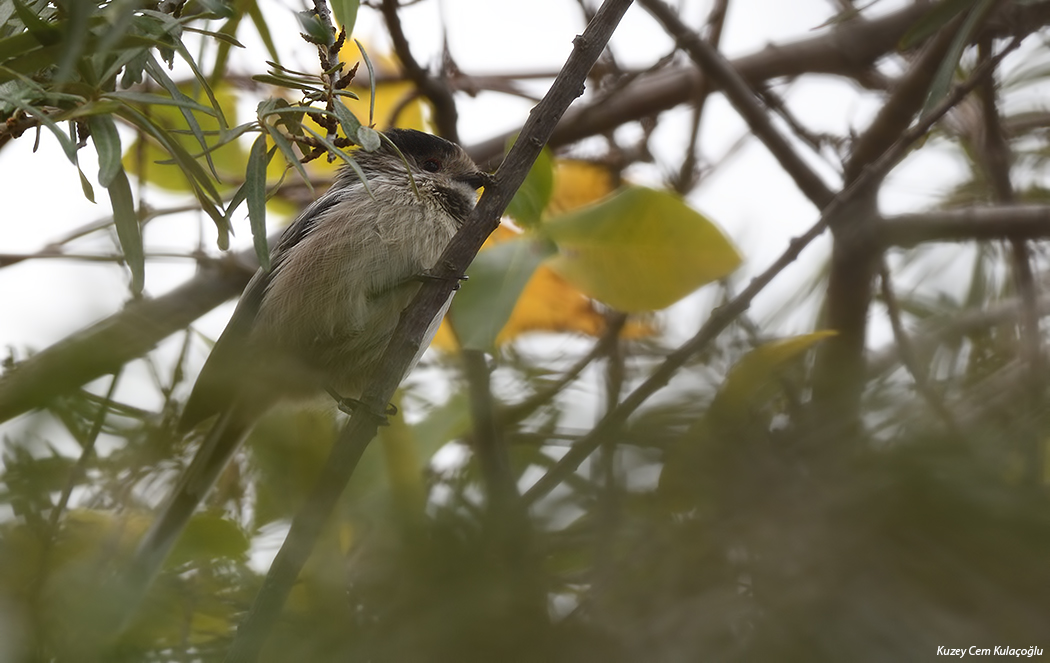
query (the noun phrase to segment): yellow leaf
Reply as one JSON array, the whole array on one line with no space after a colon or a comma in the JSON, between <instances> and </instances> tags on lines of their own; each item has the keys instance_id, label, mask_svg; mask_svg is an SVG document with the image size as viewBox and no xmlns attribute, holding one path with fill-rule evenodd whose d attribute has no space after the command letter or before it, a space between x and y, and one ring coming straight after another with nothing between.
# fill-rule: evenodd
<instances>
[{"instance_id":1,"label":"yellow leaf","mask_svg":"<svg viewBox=\"0 0 1050 663\"><path fill-rule=\"evenodd\" d=\"M587 297L574 288L549 268L541 265L535 272L525 287L509 319L497 336L496 344L501 345L528 331L575 332L593 336L599 335L604 327L604 319Z\"/></svg>"},{"instance_id":2,"label":"yellow leaf","mask_svg":"<svg viewBox=\"0 0 1050 663\"><path fill-rule=\"evenodd\" d=\"M561 159L556 161L553 193L547 209L547 216L551 217L571 211L600 200L614 191L617 185L615 176L610 169L602 165L580 160Z\"/></svg>"},{"instance_id":3,"label":"yellow leaf","mask_svg":"<svg viewBox=\"0 0 1050 663\"><path fill-rule=\"evenodd\" d=\"M590 206L548 220L540 229L558 246L559 252L548 260L548 265L587 295L625 312L651 311L665 308L703 285L731 273L741 263L741 257L719 228L670 192L631 186Z\"/></svg>"},{"instance_id":4,"label":"yellow leaf","mask_svg":"<svg viewBox=\"0 0 1050 663\"><path fill-rule=\"evenodd\" d=\"M788 363L799 356L819 341L838 334L833 330L820 330L812 333L770 342L751 350L730 369L711 406L711 412L722 418L745 416L752 409L770 398L770 393L779 390L778 377Z\"/></svg>"}]
</instances>

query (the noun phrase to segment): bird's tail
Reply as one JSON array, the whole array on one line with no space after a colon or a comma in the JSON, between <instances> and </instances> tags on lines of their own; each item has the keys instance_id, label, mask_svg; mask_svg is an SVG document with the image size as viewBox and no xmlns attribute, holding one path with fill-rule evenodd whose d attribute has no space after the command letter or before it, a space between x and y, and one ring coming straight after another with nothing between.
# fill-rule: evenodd
<instances>
[{"instance_id":1,"label":"bird's tail","mask_svg":"<svg viewBox=\"0 0 1050 663\"><path fill-rule=\"evenodd\" d=\"M156 519L141 541L122 581L124 592L123 603L131 615L185 528L191 516L216 481L232 455L247 433L251 423L238 415L236 406L222 412L205 437L200 447Z\"/></svg>"}]
</instances>

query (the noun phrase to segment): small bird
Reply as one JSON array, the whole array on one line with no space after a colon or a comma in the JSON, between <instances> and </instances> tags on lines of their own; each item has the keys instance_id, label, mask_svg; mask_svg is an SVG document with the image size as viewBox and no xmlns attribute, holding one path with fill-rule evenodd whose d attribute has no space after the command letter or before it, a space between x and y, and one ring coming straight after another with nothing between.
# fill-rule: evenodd
<instances>
[{"instance_id":1,"label":"small bird","mask_svg":"<svg viewBox=\"0 0 1050 663\"><path fill-rule=\"evenodd\" d=\"M327 392L349 402L359 397L376 368L400 316L476 202L476 191L490 180L459 146L436 136L414 130L391 129L377 152L357 151L354 157L367 181L367 188L355 171L344 166L331 189L302 212L271 250L271 270L260 269L250 280L228 324L203 367L176 428L182 434L218 415L184 475L138 548L133 572L145 585L157 571L193 513L255 421L278 401L313 399ZM435 331L442 312L430 327Z\"/></svg>"}]
</instances>

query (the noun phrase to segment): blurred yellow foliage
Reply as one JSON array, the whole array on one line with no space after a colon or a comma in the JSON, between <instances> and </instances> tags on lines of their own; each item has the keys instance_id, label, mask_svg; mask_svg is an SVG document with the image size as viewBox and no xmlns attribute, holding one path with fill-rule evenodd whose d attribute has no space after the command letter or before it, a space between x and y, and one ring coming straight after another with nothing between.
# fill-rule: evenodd
<instances>
[{"instance_id":1,"label":"blurred yellow foliage","mask_svg":"<svg viewBox=\"0 0 1050 663\"><path fill-rule=\"evenodd\" d=\"M568 212L592 203L612 193L618 185L618 178L606 167L599 164L578 160L565 159L556 161L555 167L554 190L546 211L548 217Z\"/></svg>"}]
</instances>

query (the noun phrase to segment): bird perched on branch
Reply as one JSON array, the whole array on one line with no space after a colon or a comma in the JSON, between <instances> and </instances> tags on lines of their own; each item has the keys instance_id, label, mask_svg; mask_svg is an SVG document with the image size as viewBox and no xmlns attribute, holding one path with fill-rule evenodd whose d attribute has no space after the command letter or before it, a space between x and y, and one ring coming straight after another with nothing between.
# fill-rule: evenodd
<instances>
[{"instance_id":1,"label":"bird perched on branch","mask_svg":"<svg viewBox=\"0 0 1050 663\"><path fill-rule=\"evenodd\" d=\"M182 434L216 416L196 455L138 548L133 571L144 585L155 574L195 510L255 421L278 401L310 399L328 392L348 402L358 397L376 368L400 315L476 203L476 190L490 180L459 146L438 137L414 130L392 129L376 152L359 151L354 155L368 186L351 167L344 167L333 186L290 225L271 251L271 270L259 269L247 286L232 317L202 369L177 427ZM430 328L436 329L440 314Z\"/></svg>"}]
</instances>

